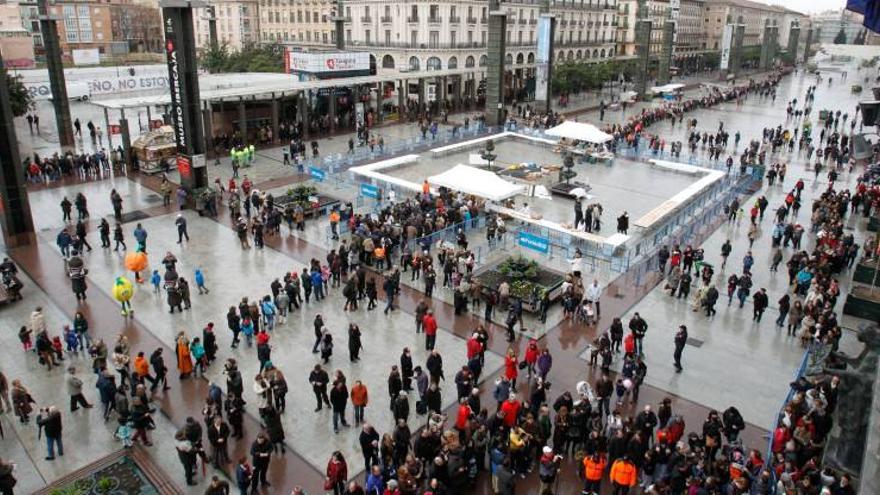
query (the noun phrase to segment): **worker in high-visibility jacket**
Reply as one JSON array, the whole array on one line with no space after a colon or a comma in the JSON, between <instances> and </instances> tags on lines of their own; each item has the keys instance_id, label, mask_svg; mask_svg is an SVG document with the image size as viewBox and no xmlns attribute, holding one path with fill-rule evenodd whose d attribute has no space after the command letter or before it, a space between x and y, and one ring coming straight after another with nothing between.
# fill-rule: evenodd
<instances>
[{"instance_id":1,"label":"worker in high-visibility jacket","mask_svg":"<svg viewBox=\"0 0 880 495\"><path fill-rule=\"evenodd\" d=\"M600 491L601 482L604 471L607 465L607 460L604 455L597 452L589 456L585 456L583 461L585 485L583 492L586 495L598 495Z\"/></svg>"},{"instance_id":2,"label":"worker in high-visibility jacket","mask_svg":"<svg viewBox=\"0 0 880 495\"><path fill-rule=\"evenodd\" d=\"M626 455L613 463L610 474L611 481L614 488L613 495L627 495L632 487L636 485L638 476L638 469Z\"/></svg>"}]
</instances>

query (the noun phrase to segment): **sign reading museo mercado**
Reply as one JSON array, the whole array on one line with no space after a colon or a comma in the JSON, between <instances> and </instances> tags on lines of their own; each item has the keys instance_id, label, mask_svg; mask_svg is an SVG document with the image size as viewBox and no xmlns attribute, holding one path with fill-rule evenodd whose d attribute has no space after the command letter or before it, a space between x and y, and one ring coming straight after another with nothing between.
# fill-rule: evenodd
<instances>
[{"instance_id":1,"label":"sign reading museo mercado","mask_svg":"<svg viewBox=\"0 0 880 495\"><path fill-rule=\"evenodd\" d=\"M549 69L551 54L550 45L552 33L552 19L548 16L540 16L538 22L537 48L536 63L536 78L535 99L539 101L546 101L549 97Z\"/></svg>"},{"instance_id":2,"label":"sign reading museo mercado","mask_svg":"<svg viewBox=\"0 0 880 495\"><path fill-rule=\"evenodd\" d=\"M526 232L520 231L518 238L518 243L521 247L545 254L549 252L550 246L549 239Z\"/></svg>"},{"instance_id":3,"label":"sign reading museo mercado","mask_svg":"<svg viewBox=\"0 0 880 495\"><path fill-rule=\"evenodd\" d=\"M165 20L166 53L169 77L170 97L171 103L170 110L172 118L175 137L178 153L187 153L187 135L185 129L185 121L183 113L182 90L179 58L177 43L177 29L174 15L168 15Z\"/></svg>"}]
</instances>

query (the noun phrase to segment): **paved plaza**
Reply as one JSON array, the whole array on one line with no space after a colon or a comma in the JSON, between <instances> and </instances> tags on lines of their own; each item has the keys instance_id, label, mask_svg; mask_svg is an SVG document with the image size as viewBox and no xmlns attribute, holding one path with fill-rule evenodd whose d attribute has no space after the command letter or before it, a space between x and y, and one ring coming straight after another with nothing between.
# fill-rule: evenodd
<instances>
[{"instance_id":1,"label":"paved plaza","mask_svg":"<svg viewBox=\"0 0 880 495\"><path fill-rule=\"evenodd\" d=\"M178 380L172 368L172 389L155 397L157 430L151 431L151 456L184 493L203 493L205 485L186 487L172 436L187 415L199 418L208 381L226 386L221 363L232 356L241 367L248 412L246 445L237 445L235 451L244 455L259 427L252 381L260 369L253 350L244 344L233 350L224 315L245 296L254 299L270 294L270 283L290 270L298 272L339 244L327 237L327 217L307 221L306 232L289 237L286 226L261 249L242 250L224 207L214 219L162 205L155 180L131 174L93 181L30 187L29 196L37 233L37 245L9 250L22 272L24 300L0 309L0 346L6 349L0 368L10 380L18 378L29 387L40 408L54 403L63 411L65 456L54 461L43 461L45 447L33 425L21 425L10 413L0 417L6 435L0 442L0 456L18 463L16 493L29 493L122 447L113 437L116 420L105 423L96 409L68 413L64 367L76 365L90 403L99 403L89 356L83 353L66 355L63 366L47 372L31 353L21 352L17 332L35 307L42 306L50 333L57 335L80 309L89 315L93 336L112 342L120 332L130 337L135 352L165 347L167 367L174 368L173 347L178 331L197 337L208 322L214 322L219 343L218 360L202 377ZM748 217L739 222L723 223L702 242L707 261L717 267L714 280L722 295L713 319L693 311L689 301L670 298L660 284L638 285L625 275L604 271L585 273L585 279L598 278L603 288L601 321L594 327L564 319L558 303L551 310L546 325L527 315L527 331L511 344L522 353L529 337L539 337L554 355L550 401L582 380L594 381L598 374L586 364L590 345L617 315L626 323L636 311L650 324L645 344L647 375L640 403L626 406L628 415L669 395L691 430L697 430L709 410L737 406L749 427L743 436L748 446L765 451L764 436L772 425L804 352L799 340L774 325L777 299L788 289L786 272L769 273L771 222L765 218L752 251L755 257L754 286L767 288L771 307L760 324L753 323L750 300L743 309L727 305L725 282L728 274L739 271L747 246ZM344 372L350 386L359 379L370 388L366 418L381 433L394 431L386 377L406 346L412 351L414 364L425 367L426 354L423 334L415 334L414 313L424 286L404 275L398 309L386 315L380 309L345 311L341 289L332 289L325 300L304 305L271 333L272 363L285 374L290 390L282 420L289 452L270 467L271 493L286 493L298 482L317 494L330 453L343 452L352 477L363 475L359 428L352 426L334 434L329 410L317 412L307 375L320 358L312 353L314 316L320 313L334 338L335 348L326 370ZM133 320L122 318L110 293L115 278L125 274L124 253L101 248L97 234L88 235L94 250L82 256L88 271L88 301L78 305L72 296L55 237L64 224L58 203L81 192L89 199L91 233L102 216L113 222L109 194L114 188L123 197L126 241L133 247L132 232L138 222L148 231L149 270L163 271L160 260L169 251L179 259L177 273L191 281L197 268L203 271L210 294L199 295L192 284L192 309L169 314L164 293L156 294L148 284L138 285L132 300ZM631 222L697 180L694 176L659 170L643 162L620 157L611 166L578 164L574 169L590 181L593 198L604 206L603 234L613 233L617 215L627 210ZM799 72L782 78L775 101L755 96L687 114L702 131L713 132L722 121L731 138L727 151L733 152L733 133L743 133L738 151L764 127L791 126L785 115L785 102L802 97L816 77ZM443 357L446 380L441 382L443 408L452 424L456 414L455 373L466 360L465 341L481 318L453 313L451 291L436 290L430 303L440 326L436 347ZM800 177L807 183L798 220L808 229L805 246L811 249L815 237L809 233L809 207L828 185L821 176L816 181L804 154L783 152L767 160L789 164L784 185L764 185L753 197L764 195L770 201L769 216ZM274 195L308 180L281 162L281 147L259 150L255 165L240 172ZM494 323L481 379L482 405L494 412L491 394L508 348L502 328ZM498 165L526 161L559 163L561 157L547 149L509 140L497 143ZM395 170L393 175L417 182L467 159L467 152L436 159L422 157L417 164ZM852 113L859 99L843 84L819 85L812 116L827 106ZM486 243L484 229L469 233L485 264L521 250L512 240L493 250ZM684 373L676 373L672 363L673 335L678 324L687 324L691 339L683 354ZM545 215L561 222L572 222L572 201L556 198L535 204ZM359 324L363 334L362 361L352 363L348 357L348 324ZM575 463L567 457L558 493L579 493L582 484L575 475ZM687 143L686 127L663 122L650 127L647 132ZM380 128L385 140L410 139L418 132L414 123ZM327 180L318 189L347 201L358 200L354 188ZM52 140L30 141L26 124L16 123L25 149L46 153ZM346 153L348 134L318 140L325 153ZM849 215L846 228L860 245L865 239L865 218ZM208 176L227 182L232 170L224 157L219 166L209 165ZM175 223L179 213L187 220L190 240L179 244ZM540 263L566 271L565 257L548 258L525 252ZM727 238L734 244L726 269L720 269L720 246ZM842 173L836 188L853 188L859 171ZM622 119L648 106L637 105L626 112L608 111L605 120ZM849 330L840 343L843 351L860 349ZM537 493L537 475L523 480L524 493ZM409 414L409 426L413 432L425 424L425 417ZM578 119L598 124L598 112L587 112ZM491 493L484 475L474 493ZM840 274L841 293L848 291L850 275ZM526 397L531 387L523 378L517 386ZM844 317L842 326L854 328L859 322ZM44 130L51 123L42 106ZM369 211L375 204L364 203L360 211ZM752 198L742 198L747 212ZM701 94L696 88L684 97ZM416 397L409 400L414 413Z\"/></svg>"}]
</instances>

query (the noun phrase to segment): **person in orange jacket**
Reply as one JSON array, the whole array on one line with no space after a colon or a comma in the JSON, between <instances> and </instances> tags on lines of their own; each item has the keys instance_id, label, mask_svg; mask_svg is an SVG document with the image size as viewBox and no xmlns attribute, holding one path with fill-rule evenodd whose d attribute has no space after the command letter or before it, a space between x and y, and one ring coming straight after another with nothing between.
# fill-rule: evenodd
<instances>
[{"instance_id":1,"label":"person in orange jacket","mask_svg":"<svg viewBox=\"0 0 880 495\"><path fill-rule=\"evenodd\" d=\"M138 382L143 384L146 379L152 383L155 383L153 377L149 373L149 363L144 354L144 352L139 352L133 362L133 370Z\"/></svg>"},{"instance_id":2,"label":"person in orange jacket","mask_svg":"<svg viewBox=\"0 0 880 495\"><path fill-rule=\"evenodd\" d=\"M585 485L583 493L587 495L598 495L600 491L601 482L604 471L607 465L607 460L603 454L597 452L590 456L585 456L583 461Z\"/></svg>"},{"instance_id":3,"label":"person in orange jacket","mask_svg":"<svg viewBox=\"0 0 880 495\"><path fill-rule=\"evenodd\" d=\"M614 490L613 495L627 495L632 487L636 485L638 477L638 470L628 456L625 455L614 462L611 469L610 476Z\"/></svg>"}]
</instances>

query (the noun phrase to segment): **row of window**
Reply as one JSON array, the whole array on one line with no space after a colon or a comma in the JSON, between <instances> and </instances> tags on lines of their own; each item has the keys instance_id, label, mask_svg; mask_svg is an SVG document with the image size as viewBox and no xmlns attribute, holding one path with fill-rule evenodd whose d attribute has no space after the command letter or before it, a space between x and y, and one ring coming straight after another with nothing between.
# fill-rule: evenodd
<instances>
[{"instance_id":1,"label":"row of window","mask_svg":"<svg viewBox=\"0 0 880 495\"><path fill-rule=\"evenodd\" d=\"M63 8L63 14L66 39L67 43L74 43L81 42L88 43L94 41L89 5L83 5L77 6L73 5L65 5Z\"/></svg>"}]
</instances>

